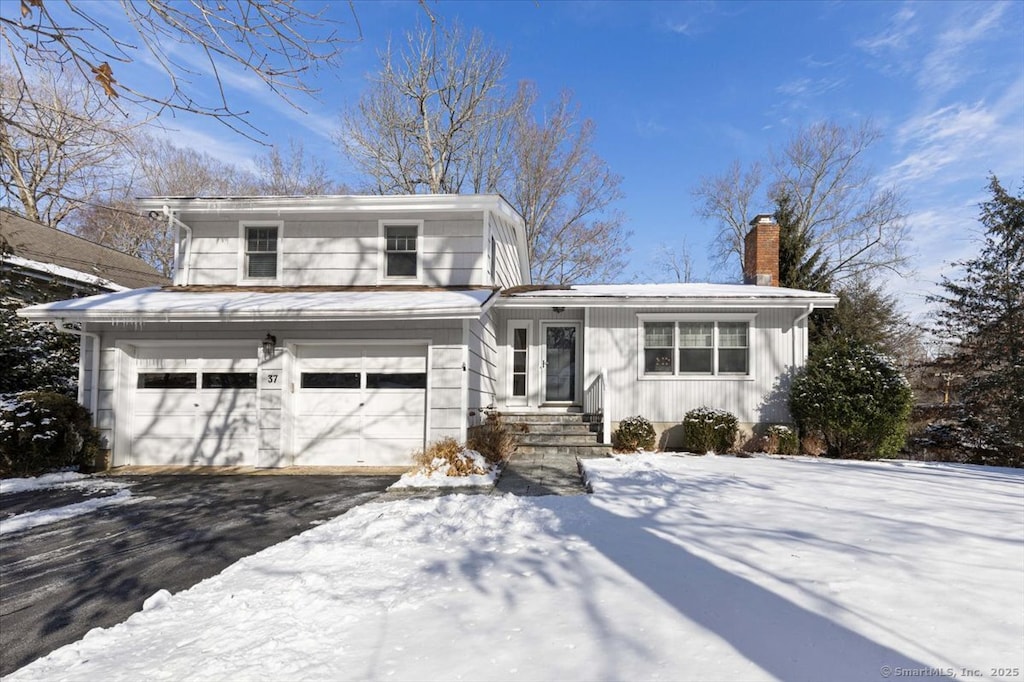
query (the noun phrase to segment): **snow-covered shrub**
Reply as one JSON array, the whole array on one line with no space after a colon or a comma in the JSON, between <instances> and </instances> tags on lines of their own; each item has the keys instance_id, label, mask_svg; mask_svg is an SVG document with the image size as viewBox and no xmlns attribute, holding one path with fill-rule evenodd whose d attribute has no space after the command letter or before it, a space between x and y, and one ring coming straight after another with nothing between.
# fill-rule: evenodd
<instances>
[{"instance_id":1,"label":"snow-covered shrub","mask_svg":"<svg viewBox=\"0 0 1024 682\"><path fill-rule=\"evenodd\" d=\"M0 395L27 391L52 391L74 396L77 391L78 365L78 339L72 335L59 333L50 325L30 322L16 316L14 307L0 304Z\"/></svg>"},{"instance_id":2,"label":"snow-covered shrub","mask_svg":"<svg viewBox=\"0 0 1024 682\"><path fill-rule=\"evenodd\" d=\"M710 451L721 453L730 451L734 448L738 433L738 419L728 411L702 407L688 411L683 420L683 429L684 447L688 450L695 453L704 453Z\"/></svg>"},{"instance_id":3,"label":"snow-covered shrub","mask_svg":"<svg viewBox=\"0 0 1024 682\"><path fill-rule=\"evenodd\" d=\"M436 475L456 477L487 474L490 468L490 464L484 456L474 450L467 450L453 438L447 437L431 443L422 451L418 452L414 455L414 461L417 466L417 472L429 475Z\"/></svg>"},{"instance_id":4,"label":"snow-covered shrub","mask_svg":"<svg viewBox=\"0 0 1024 682\"><path fill-rule=\"evenodd\" d=\"M615 450L633 452L639 450L653 450L656 438L656 432L650 421L640 415L623 419L616 430L612 435L613 446Z\"/></svg>"},{"instance_id":5,"label":"snow-covered shrub","mask_svg":"<svg viewBox=\"0 0 1024 682\"><path fill-rule=\"evenodd\" d=\"M784 425L771 425L767 430L765 436L765 446L766 452L773 454L792 455L798 455L800 449L799 440L794 430Z\"/></svg>"},{"instance_id":6,"label":"snow-covered shrub","mask_svg":"<svg viewBox=\"0 0 1024 682\"><path fill-rule=\"evenodd\" d=\"M90 413L73 399L61 394L49 392L27 392L0 397L0 477L34 475L64 467L92 468L100 450L99 432L91 425Z\"/></svg>"},{"instance_id":7,"label":"snow-covered shrub","mask_svg":"<svg viewBox=\"0 0 1024 682\"><path fill-rule=\"evenodd\" d=\"M814 354L804 369L793 381L790 399L791 412L803 432L817 432L825 440L827 456L849 458L894 457L904 443L912 401L912 393L908 382L890 360L870 347L858 344L828 343Z\"/></svg>"},{"instance_id":8,"label":"snow-covered shrub","mask_svg":"<svg viewBox=\"0 0 1024 682\"><path fill-rule=\"evenodd\" d=\"M509 459L518 445L518 440L515 429L511 426L497 413L489 413L483 424L471 427L468 431L467 440L467 448L479 452L489 461L495 463L502 463Z\"/></svg>"}]
</instances>

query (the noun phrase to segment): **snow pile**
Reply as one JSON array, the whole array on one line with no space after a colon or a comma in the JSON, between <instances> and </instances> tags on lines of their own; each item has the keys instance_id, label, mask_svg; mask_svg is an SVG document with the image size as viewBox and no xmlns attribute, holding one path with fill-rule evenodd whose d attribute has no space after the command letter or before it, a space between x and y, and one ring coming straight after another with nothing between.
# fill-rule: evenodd
<instances>
[{"instance_id":1,"label":"snow pile","mask_svg":"<svg viewBox=\"0 0 1024 682\"><path fill-rule=\"evenodd\" d=\"M142 498L133 498L129 490L131 483L95 477L70 471L63 471L30 478L17 478L0 480L0 496L49 489L62 489L77 490L89 495L118 491L111 495L107 495L60 507L33 511L15 515L0 521L0 535L28 529L61 521L92 512L107 506L129 503Z\"/></svg>"},{"instance_id":2,"label":"snow pile","mask_svg":"<svg viewBox=\"0 0 1024 682\"><path fill-rule=\"evenodd\" d=\"M133 498L129 490L121 490L115 494L91 499L51 509L46 509L28 512L0 520L0 535L16 532L65 520L93 512L104 507L137 501L143 498Z\"/></svg>"},{"instance_id":3,"label":"snow pile","mask_svg":"<svg viewBox=\"0 0 1024 682\"><path fill-rule=\"evenodd\" d=\"M490 462L480 453L474 450L462 450L454 455L459 460L457 464L444 457L434 457L430 463L405 474L388 489L452 487L494 487L500 472L500 467Z\"/></svg>"},{"instance_id":4,"label":"snow pile","mask_svg":"<svg viewBox=\"0 0 1024 682\"><path fill-rule=\"evenodd\" d=\"M231 566L225 572L167 600L162 593L124 623L86 636L9 676L8 680L266 679L397 680L876 680L887 676L926 679L977 678L1021 678L1024 649L1024 471L946 465L634 455L585 463L594 496L527 498L459 495L368 504Z\"/></svg>"}]
</instances>

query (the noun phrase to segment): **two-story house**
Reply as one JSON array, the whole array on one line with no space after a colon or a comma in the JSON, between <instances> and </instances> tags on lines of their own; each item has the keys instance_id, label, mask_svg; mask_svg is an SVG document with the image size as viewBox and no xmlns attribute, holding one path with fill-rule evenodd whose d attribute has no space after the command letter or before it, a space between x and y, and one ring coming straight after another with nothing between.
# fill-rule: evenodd
<instances>
[{"instance_id":1,"label":"two-story house","mask_svg":"<svg viewBox=\"0 0 1024 682\"><path fill-rule=\"evenodd\" d=\"M139 204L155 220L169 220L179 236L173 285L34 306L19 311L26 318L81 325L85 356L91 357L88 400L112 454L112 465L246 465L265 467L316 465L389 465L409 463L412 451L446 435L461 440L485 410L601 413L607 431L623 418L641 413L667 432L688 410L701 405L731 410L746 427L790 421L785 402L786 375L807 359L806 320L812 309L835 306L834 296L770 286L777 283L778 228L762 215L755 223L747 249L758 285L631 285L531 286L524 220L500 195L145 198Z\"/></svg>"}]
</instances>

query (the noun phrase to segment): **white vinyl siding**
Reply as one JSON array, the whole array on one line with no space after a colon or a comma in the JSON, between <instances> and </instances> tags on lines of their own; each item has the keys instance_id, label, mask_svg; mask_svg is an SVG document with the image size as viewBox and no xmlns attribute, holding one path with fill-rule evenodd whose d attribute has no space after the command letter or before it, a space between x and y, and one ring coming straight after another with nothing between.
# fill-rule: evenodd
<instances>
[{"instance_id":1,"label":"white vinyl siding","mask_svg":"<svg viewBox=\"0 0 1024 682\"><path fill-rule=\"evenodd\" d=\"M492 280L487 283L503 288L515 287L527 283L523 279L521 271L521 259L527 259L527 254L519 254L515 230L512 224L502 217L492 212L488 212L488 231L494 239L494 275Z\"/></svg>"},{"instance_id":2,"label":"white vinyl siding","mask_svg":"<svg viewBox=\"0 0 1024 682\"><path fill-rule=\"evenodd\" d=\"M682 309L675 313L661 309L618 307L591 308L585 335L585 369L584 388L591 386L603 368L608 371L607 403L614 422L638 414L658 423L679 424L687 410L702 406L724 409L736 415L741 423L784 423L790 420L782 379L795 363L798 367L805 362L805 323L794 328L793 322L805 309L765 309L746 312L714 309L698 312ZM651 321L663 323L713 321L748 324L749 365L747 374L693 375L644 375L644 322ZM644 318L638 325L638 316Z\"/></svg>"},{"instance_id":3,"label":"white vinyl siding","mask_svg":"<svg viewBox=\"0 0 1024 682\"><path fill-rule=\"evenodd\" d=\"M499 350L493 313L489 311L479 320L468 321L467 351L469 360L467 369L469 409L477 413L476 417L480 417L480 410L495 404L497 394L499 377ZM480 421L473 418L472 422Z\"/></svg>"}]
</instances>

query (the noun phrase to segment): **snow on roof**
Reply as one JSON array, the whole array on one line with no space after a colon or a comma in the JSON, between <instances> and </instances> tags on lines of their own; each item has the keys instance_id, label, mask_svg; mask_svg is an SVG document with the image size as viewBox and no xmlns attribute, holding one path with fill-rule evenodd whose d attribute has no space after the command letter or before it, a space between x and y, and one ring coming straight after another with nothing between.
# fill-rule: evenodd
<instances>
[{"instance_id":1,"label":"snow on roof","mask_svg":"<svg viewBox=\"0 0 1024 682\"><path fill-rule=\"evenodd\" d=\"M671 283L661 284L573 285L544 287L523 287L505 291L505 305L552 305L555 301L579 305L616 305L625 302L649 302L659 304L691 305L695 304L714 305L726 304L787 305L812 303L817 307L834 307L838 302L838 297L830 294L778 287L736 284Z\"/></svg>"},{"instance_id":2,"label":"snow on roof","mask_svg":"<svg viewBox=\"0 0 1024 682\"><path fill-rule=\"evenodd\" d=\"M126 291L128 288L96 275L50 263L46 263L13 255L5 255L2 260L4 264L29 269L65 279L104 288L115 292Z\"/></svg>"},{"instance_id":3,"label":"snow on roof","mask_svg":"<svg viewBox=\"0 0 1024 682\"><path fill-rule=\"evenodd\" d=\"M443 290L411 290L307 291L285 289L279 292L256 291L202 292L149 288L30 306L19 310L17 314L28 319L133 323L152 322L251 321L285 321L309 319L332 320L367 319L445 319L478 317L496 297L491 289Z\"/></svg>"}]
</instances>

